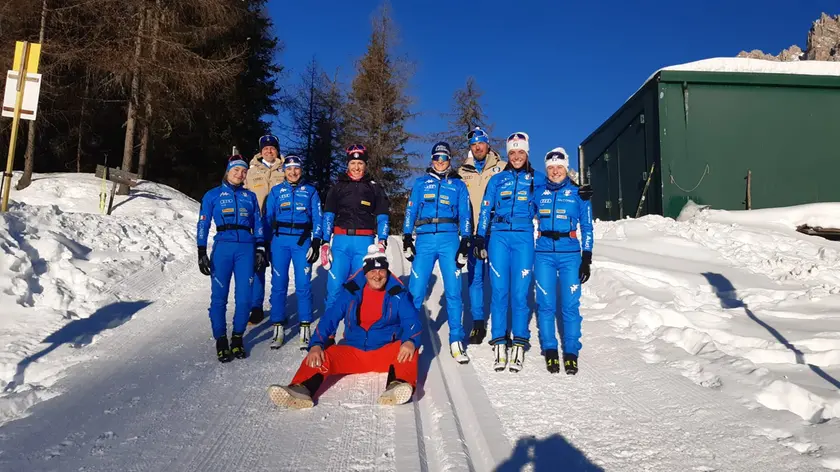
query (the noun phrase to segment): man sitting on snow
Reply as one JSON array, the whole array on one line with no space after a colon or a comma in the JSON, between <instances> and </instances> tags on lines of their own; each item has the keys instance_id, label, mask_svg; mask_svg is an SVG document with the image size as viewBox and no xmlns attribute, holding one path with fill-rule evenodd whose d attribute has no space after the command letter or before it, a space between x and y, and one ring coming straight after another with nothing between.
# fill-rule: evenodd
<instances>
[{"instance_id":1,"label":"man sitting on snow","mask_svg":"<svg viewBox=\"0 0 840 472\"><path fill-rule=\"evenodd\" d=\"M411 398L417 378L418 356L416 350L420 343L420 324L417 312L407 290L398 279L389 272L386 256L376 245L371 245L364 259L363 273L358 273L345 283L336 303L325 312L311 338L309 352L289 386L270 385L269 396L276 405L289 408L308 408L313 406L312 397L328 375L376 372L389 372L385 390L377 402L384 405L404 404ZM324 350L342 318L345 323L344 338L340 343Z\"/></svg>"}]
</instances>

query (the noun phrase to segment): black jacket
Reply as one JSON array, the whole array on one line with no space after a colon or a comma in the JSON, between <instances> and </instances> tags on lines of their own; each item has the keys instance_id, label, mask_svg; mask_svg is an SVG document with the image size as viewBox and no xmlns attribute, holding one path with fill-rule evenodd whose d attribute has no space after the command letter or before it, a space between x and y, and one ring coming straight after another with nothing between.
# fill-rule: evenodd
<instances>
[{"instance_id":1,"label":"black jacket","mask_svg":"<svg viewBox=\"0 0 840 472\"><path fill-rule=\"evenodd\" d=\"M389 200L382 186L371 180L368 175L364 175L359 181L355 181L345 174L340 174L336 183L329 190L326 199L324 210L324 225L325 239L328 239L332 232L334 226L346 229L365 229L374 230L382 240L387 238L388 230Z\"/></svg>"}]
</instances>

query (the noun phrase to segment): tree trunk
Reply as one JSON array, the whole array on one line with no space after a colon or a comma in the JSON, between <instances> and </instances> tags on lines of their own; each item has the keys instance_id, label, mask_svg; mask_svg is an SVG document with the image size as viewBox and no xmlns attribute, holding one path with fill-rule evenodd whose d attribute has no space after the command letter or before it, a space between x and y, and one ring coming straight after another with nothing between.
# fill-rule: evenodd
<instances>
[{"instance_id":1,"label":"tree trunk","mask_svg":"<svg viewBox=\"0 0 840 472\"><path fill-rule=\"evenodd\" d=\"M148 85L148 81L144 81L144 96L145 110L141 140L139 159L138 177L143 180L146 176L147 170L148 151L150 136L150 129L152 122L153 115L152 104L152 94ZM156 9L148 11L150 19L149 20L152 25L152 41L150 57L153 62L156 58L156 55L158 46L157 41L160 21L158 16L160 13L161 0L156 0Z\"/></svg>"},{"instance_id":2,"label":"tree trunk","mask_svg":"<svg viewBox=\"0 0 840 472\"><path fill-rule=\"evenodd\" d=\"M80 113L79 126L77 144L76 169L77 174L81 172L81 159L82 153L83 131L86 107L89 94L89 87L90 83L89 76L85 75L85 92L82 101Z\"/></svg>"},{"instance_id":3,"label":"tree trunk","mask_svg":"<svg viewBox=\"0 0 840 472\"><path fill-rule=\"evenodd\" d=\"M35 156L34 151L37 125L36 121L33 120L28 122L28 128L27 145L25 153L24 173L16 186L16 190L21 190L27 187L31 184L31 180L34 167ZM41 19L39 37L39 43L43 45L45 36L45 32L47 13L47 0L42 0L42 6Z\"/></svg>"},{"instance_id":4,"label":"tree trunk","mask_svg":"<svg viewBox=\"0 0 840 472\"><path fill-rule=\"evenodd\" d=\"M128 105L122 169L127 172L131 172L133 163L134 137L137 110L140 92L140 78L139 61L142 51L142 37L145 24L145 5L140 12L139 17L137 34L135 42L135 52L132 64L132 75L131 90ZM128 195L129 189L128 185L120 184L118 194L123 195Z\"/></svg>"}]
</instances>

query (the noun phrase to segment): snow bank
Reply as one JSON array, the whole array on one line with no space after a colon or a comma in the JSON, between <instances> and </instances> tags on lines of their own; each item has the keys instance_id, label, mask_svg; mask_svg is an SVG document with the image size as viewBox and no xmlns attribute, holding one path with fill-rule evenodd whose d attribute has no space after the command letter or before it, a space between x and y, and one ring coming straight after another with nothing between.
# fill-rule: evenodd
<instances>
[{"instance_id":1,"label":"snow bank","mask_svg":"<svg viewBox=\"0 0 840 472\"><path fill-rule=\"evenodd\" d=\"M805 61L781 62L750 58L726 57L720 57L701 60L688 63L664 67L658 71L692 71L736 73L761 73L807 75L832 76L840 76L840 63L827 61ZM654 73L651 78L657 74Z\"/></svg>"},{"instance_id":2,"label":"snow bank","mask_svg":"<svg viewBox=\"0 0 840 472\"><path fill-rule=\"evenodd\" d=\"M665 362L685 369L685 376L706 387L726 389L768 408L789 411L810 422L819 422L840 416L840 243L795 232L797 225L832 226L840 221L840 204L830 203L762 210L744 211L710 210L688 204L678 221L657 216L597 223L593 281L584 287L584 318L592 320L608 320L620 330L651 346L661 341L680 350L646 355L654 362Z\"/></svg>"},{"instance_id":3,"label":"snow bank","mask_svg":"<svg viewBox=\"0 0 840 472\"><path fill-rule=\"evenodd\" d=\"M166 186L143 181L129 196L116 196L112 216L99 214L99 193L102 182L90 174L36 174L31 186L23 191L12 191L10 211L0 217L0 303L3 308L0 318L0 412L0 422L18 417L32 404L56 394L50 389L70 364L80 361L81 357L69 355L68 347L79 347L94 341L96 335L115 324L112 320L89 322L81 328L74 328L102 308L125 301L119 285L142 268L158 267L162 270L166 265L195 252L194 230L199 204L193 200Z\"/></svg>"},{"instance_id":4,"label":"snow bank","mask_svg":"<svg viewBox=\"0 0 840 472\"><path fill-rule=\"evenodd\" d=\"M683 71L706 72L735 73L755 73L826 76L840 77L840 63L828 61L805 61L779 62L760 59L732 57L718 57L705 59L688 63L667 66L659 69L649 76L642 85L628 100L652 80L658 74L663 71Z\"/></svg>"}]
</instances>

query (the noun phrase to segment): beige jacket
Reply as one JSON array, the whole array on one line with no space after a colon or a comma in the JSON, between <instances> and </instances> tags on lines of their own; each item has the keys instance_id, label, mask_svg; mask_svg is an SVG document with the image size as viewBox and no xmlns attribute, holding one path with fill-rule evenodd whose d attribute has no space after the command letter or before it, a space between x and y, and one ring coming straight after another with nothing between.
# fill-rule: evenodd
<instances>
[{"instance_id":1,"label":"beige jacket","mask_svg":"<svg viewBox=\"0 0 840 472\"><path fill-rule=\"evenodd\" d=\"M491 149L485 159L485 163L482 173L478 172L475 166L475 160L470 150L467 158L457 171L468 188L473 216L473 223L472 227L475 228L477 223L483 197L488 183L491 177L504 170L507 162L502 159L497 152Z\"/></svg>"},{"instance_id":2,"label":"beige jacket","mask_svg":"<svg viewBox=\"0 0 840 472\"><path fill-rule=\"evenodd\" d=\"M261 156L258 154L250 161L250 167L247 173L245 184L245 188L252 191L256 194L261 211L271 188L285 180L285 175L282 166L283 157L279 155L270 168L265 166L261 160Z\"/></svg>"}]
</instances>

